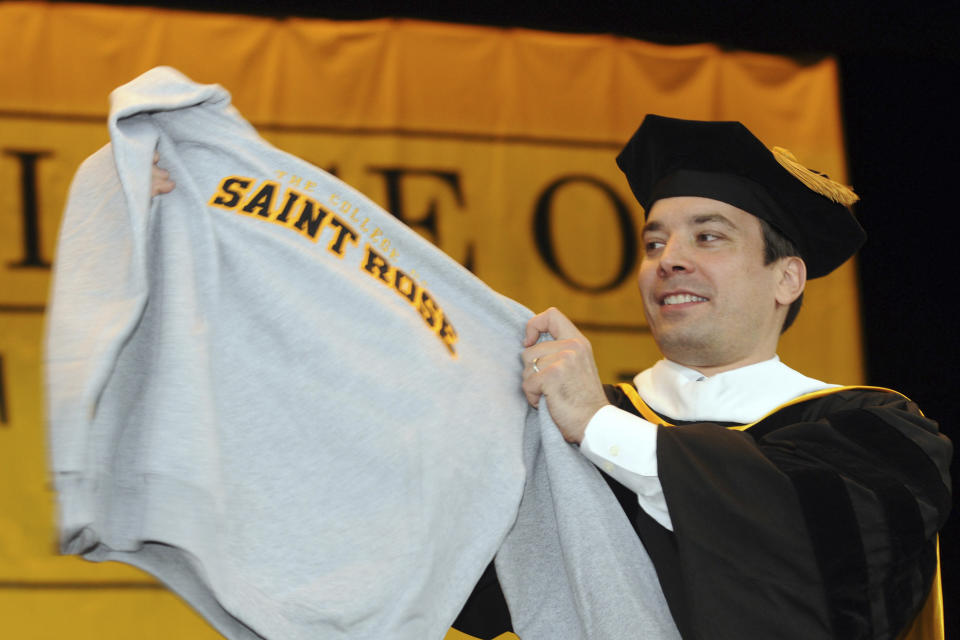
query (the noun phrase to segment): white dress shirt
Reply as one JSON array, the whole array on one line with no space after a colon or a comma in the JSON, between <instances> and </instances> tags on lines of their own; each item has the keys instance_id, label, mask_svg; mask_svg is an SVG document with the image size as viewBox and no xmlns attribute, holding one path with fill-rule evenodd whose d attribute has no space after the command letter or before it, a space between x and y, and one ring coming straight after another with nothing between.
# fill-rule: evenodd
<instances>
[{"instance_id":1,"label":"white dress shirt","mask_svg":"<svg viewBox=\"0 0 960 640\"><path fill-rule=\"evenodd\" d=\"M804 376L784 364L775 356L769 360L706 377L697 371L664 359L634 377L634 384L645 403L656 412L676 421L697 421L747 423L757 421L779 406L801 395L835 386ZM672 531L672 523L657 472L656 442L658 425L609 404L600 409L588 424L579 450L593 463L619 482L636 493L640 507L664 527Z\"/></svg>"}]
</instances>

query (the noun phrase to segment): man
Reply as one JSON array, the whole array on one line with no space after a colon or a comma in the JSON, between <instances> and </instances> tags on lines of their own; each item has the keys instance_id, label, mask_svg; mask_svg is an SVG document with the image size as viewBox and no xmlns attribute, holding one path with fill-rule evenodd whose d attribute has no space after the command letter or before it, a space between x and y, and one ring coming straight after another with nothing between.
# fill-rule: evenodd
<instances>
[{"instance_id":1,"label":"man","mask_svg":"<svg viewBox=\"0 0 960 640\"><path fill-rule=\"evenodd\" d=\"M770 151L740 123L685 121L649 115L616 160L647 215L638 283L651 333L665 358L637 376L633 385L602 386L587 339L555 308L530 319L524 344L524 392L532 406L546 405L564 437L601 469L654 562L672 613L683 638L895 638L916 619L932 587L937 566L936 533L946 520L950 504L948 468L952 445L909 399L889 390L832 386L790 370L775 356L779 337L797 314L806 279L824 276L852 256L866 237L846 207L857 198L849 189L802 167L785 150ZM499 600L493 575L488 571L461 617L463 630L482 618L495 619ZM942 629L924 619L909 637L942 637ZM937 615L934 600L923 613ZM544 332L555 340L537 342Z\"/></svg>"}]
</instances>

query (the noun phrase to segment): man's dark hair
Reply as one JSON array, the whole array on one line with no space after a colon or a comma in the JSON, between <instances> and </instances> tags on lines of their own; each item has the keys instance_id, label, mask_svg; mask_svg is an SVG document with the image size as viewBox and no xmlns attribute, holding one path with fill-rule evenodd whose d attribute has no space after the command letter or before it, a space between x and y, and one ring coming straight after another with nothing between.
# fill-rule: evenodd
<instances>
[{"instance_id":1,"label":"man's dark hair","mask_svg":"<svg viewBox=\"0 0 960 640\"><path fill-rule=\"evenodd\" d=\"M764 244L764 264L768 265L781 258L794 256L801 257L799 252L793 243L763 219L758 218L761 226ZM790 304L781 331L782 335L793 323L801 308L803 299L803 292L800 296Z\"/></svg>"}]
</instances>

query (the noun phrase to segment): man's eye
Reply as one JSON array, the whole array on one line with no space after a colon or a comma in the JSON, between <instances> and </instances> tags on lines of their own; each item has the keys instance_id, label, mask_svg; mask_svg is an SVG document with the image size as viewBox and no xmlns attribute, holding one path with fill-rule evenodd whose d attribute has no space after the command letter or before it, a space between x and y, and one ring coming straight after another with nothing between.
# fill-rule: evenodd
<instances>
[{"instance_id":1,"label":"man's eye","mask_svg":"<svg viewBox=\"0 0 960 640\"><path fill-rule=\"evenodd\" d=\"M720 238L718 235L711 233L701 233L697 235L698 241L703 242L711 242Z\"/></svg>"},{"instance_id":2,"label":"man's eye","mask_svg":"<svg viewBox=\"0 0 960 640\"><path fill-rule=\"evenodd\" d=\"M649 252L654 251L663 247L664 243L661 241L655 240L645 241L644 245L645 251Z\"/></svg>"}]
</instances>

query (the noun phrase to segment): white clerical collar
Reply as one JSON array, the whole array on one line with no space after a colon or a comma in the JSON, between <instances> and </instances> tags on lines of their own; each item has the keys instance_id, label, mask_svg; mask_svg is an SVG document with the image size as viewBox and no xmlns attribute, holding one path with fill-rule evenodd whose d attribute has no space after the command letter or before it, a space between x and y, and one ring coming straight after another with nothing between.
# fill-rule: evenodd
<instances>
[{"instance_id":1,"label":"white clerical collar","mask_svg":"<svg viewBox=\"0 0 960 640\"><path fill-rule=\"evenodd\" d=\"M634 382L642 399L654 410L668 418L680 421L707 421L749 423L758 420L777 407L803 394L835 386L805 376L784 365L776 355L769 360L724 372L708 377L695 370L664 359L635 377Z\"/></svg>"}]
</instances>

